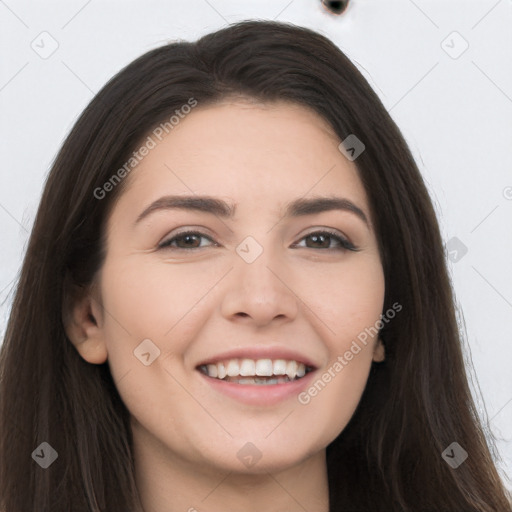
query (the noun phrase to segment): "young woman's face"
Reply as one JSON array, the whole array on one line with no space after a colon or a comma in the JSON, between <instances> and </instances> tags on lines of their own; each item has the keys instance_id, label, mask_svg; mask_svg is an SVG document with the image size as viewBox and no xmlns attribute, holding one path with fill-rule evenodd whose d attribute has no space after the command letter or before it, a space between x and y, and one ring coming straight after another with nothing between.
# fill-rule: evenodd
<instances>
[{"instance_id":1,"label":"young woman's face","mask_svg":"<svg viewBox=\"0 0 512 512\"><path fill-rule=\"evenodd\" d=\"M384 301L384 276L366 194L354 166L338 149L339 141L322 118L302 107L288 104L257 105L246 102L229 102L204 108L199 105L157 144L128 177L128 185L108 220L107 257L98 279L101 310L95 309L103 346L116 386L131 415L134 441L154 456L238 472L261 472L291 467L322 451L345 427L355 411L367 381L372 360L381 360L382 352L376 336L361 344L357 337L379 321ZM329 197L345 198L363 211L368 223L350 209L334 209L298 215L287 207L290 203ZM204 209L171 208L162 197L209 197L211 202L203 202ZM315 370L292 382L280 382L301 375L306 364ZM345 249L337 236L358 248L358 252ZM223 369L231 373L230 382L220 379ZM200 365L209 365L210 377L203 372ZM254 373L267 383L255 384ZM146 210L158 199L161 207ZM232 207L233 216L221 212Z\"/></svg>"}]
</instances>

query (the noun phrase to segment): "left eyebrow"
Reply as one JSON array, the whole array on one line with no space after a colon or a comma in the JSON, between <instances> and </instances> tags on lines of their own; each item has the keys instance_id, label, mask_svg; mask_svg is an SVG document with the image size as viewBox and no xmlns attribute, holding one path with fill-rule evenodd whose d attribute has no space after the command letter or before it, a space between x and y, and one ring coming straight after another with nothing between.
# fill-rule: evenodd
<instances>
[{"instance_id":1,"label":"left eyebrow","mask_svg":"<svg viewBox=\"0 0 512 512\"><path fill-rule=\"evenodd\" d=\"M215 197L194 195L194 196L175 195L173 196L163 196L152 203L141 212L137 218L134 224L136 224L153 212L159 210L163 210L180 209L205 212L224 218L232 219L235 215L237 206L236 204L230 204L225 201ZM364 222L368 228L368 219L364 211L348 199L339 197L325 197L321 196L307 199L303 198L296 199L286 204L284 212L284 217L296 217L309 215L334 210L348 211L354 214Z\"/></svg>"}]
</instances>

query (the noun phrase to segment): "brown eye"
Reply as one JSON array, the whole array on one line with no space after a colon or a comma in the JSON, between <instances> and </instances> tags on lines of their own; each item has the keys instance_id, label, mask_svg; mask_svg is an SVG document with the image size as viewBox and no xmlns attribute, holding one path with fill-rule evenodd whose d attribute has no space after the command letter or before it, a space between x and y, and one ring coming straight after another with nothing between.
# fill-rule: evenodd
<instances>
[{"instance_id":1,"label":"brown eye","mask_svg":"<svg viewBox=\"0 0 512 512\"><path fill-rule=\"evenodd\" d=\"M202 233L193 231L180 233L162 243L157 247L162 248L170 248L175 241L178 242L182 241L183 242L182 246L178 245L175 247L178 249L195 249L202 248L196 244L202 238L205 238L213 242L211 239Z\"/></svg>"},{"instance_id":2,"label":"brown eye","mask_svg":"<svg viewBox=\"0 0 512 512\"><path fill-rule=\"evenodd\" d=\"M311 239L313 242L313 247L309 246L295 246L298 247L303 247L316 249L337 250L346 250L357 251L359 250L350 242L343 237L334 232L328 231L318 231L307 234L302 240ZM330 247L330 243L333 238L336 241L338 245L337 247ZM321 247L320 247L314 245L321 244Z\"/></svg>"}]
</instances>

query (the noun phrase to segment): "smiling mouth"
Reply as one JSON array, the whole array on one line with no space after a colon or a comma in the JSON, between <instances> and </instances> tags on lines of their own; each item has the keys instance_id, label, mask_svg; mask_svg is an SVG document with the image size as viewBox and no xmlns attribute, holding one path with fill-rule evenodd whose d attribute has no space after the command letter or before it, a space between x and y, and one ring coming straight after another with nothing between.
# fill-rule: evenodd
<instances>
[{"instance_id":1,"label":"smiling mouth","mask_svg":"<svg viewBox=\"0 0 512 512\"><path fill-rule=\"evenodd\" d=\"M293 360L278 359L274 360L268 359L230 359L225 361L209 364L204 364L197 367L200 372L209 377L221 381L245 385L267 385L284 384L298 380L314 370L314 368Z\"/></svg>"}]
</instances>

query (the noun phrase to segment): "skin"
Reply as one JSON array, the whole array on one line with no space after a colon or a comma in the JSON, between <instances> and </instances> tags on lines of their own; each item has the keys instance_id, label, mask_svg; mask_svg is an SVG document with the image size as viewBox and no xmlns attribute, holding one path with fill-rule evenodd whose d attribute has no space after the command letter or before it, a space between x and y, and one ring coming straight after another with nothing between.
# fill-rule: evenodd
<instances>
[{"instance_id":1,"label":"skin","mask_svg":"<svg viewBox=\"0 0 512 512\"><path fill-rule=\"evenodd\" d=\"M252 510L328 512L328 493L325 448L345 427L355 411L367 381L372 360L382 361L385 353L380 339L371 336L366 346L305 406L294 396L272 406L248 405L214 391L194 368L205 358L235 348L253 346L287 346L314 359L319 378L367 327L375 325L383 311L385 281L367 198L355 166L336 147L341 142L322 118L304 107L287 103L259 104L241 98L206 107L198 106L153 149L127 178L128 185L108 220L107 258L89 294L76 302L67 334L82 357L91 364L108 363L120 395L131 414L137 484L145 512ZM135 219L150 203L166 194L214 196L239 205L234 219L223 219L210 213L159 209L134 226ZM328 196L334 193L355 202L367 215L369 226L351 212L335 210L284 220L281 212L287 202L300 197ZM250 235L264 248L262 254L250 265L235 252L238 245ZM306 235L328 228L348 238L360 251L338 250L335 238L317 241ZM147 367L133 353L145 338L153 341L161 354ZM261 452L261 460L247 468L236 454L249 441ZM174 237L179 230L199 230L207 236L173 242L174 248L158 249L158 244ZM177 247L200 247L188 251Z\"/></svg>"}]
</instances>

